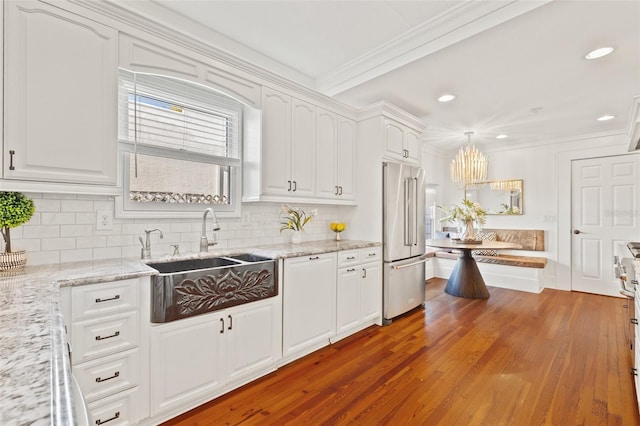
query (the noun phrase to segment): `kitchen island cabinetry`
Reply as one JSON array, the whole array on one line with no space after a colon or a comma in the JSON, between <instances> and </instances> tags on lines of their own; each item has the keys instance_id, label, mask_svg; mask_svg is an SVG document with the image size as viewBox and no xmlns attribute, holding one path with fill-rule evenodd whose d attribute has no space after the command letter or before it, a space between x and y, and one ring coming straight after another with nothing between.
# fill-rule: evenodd
<instances>
[{"instance_id":1,"label":"kitchen island cabinetry","mask_svg":"<svg viewBox=\"0 0 640 426\"><path fill-rule=\"evenodd\" d=\"M381 325L382 306L381 251L379 247L338 252L337 302L337 334L333 341L338 340L374 324Z\"/></svg>"},{"instance_id":2,"label":"kitchen island cabinetry","mask_svg":"<svg viewBox=\"0 0 640 426\"><path fill-rule=\"evenodd\" d=\"M335 252L314 255L290 258L284 259L283 297L283 360L287 362L301 357L329 344L331 338L336 334L336 271L337 257Z\"/></svg>"},{"instance_id":3,"label":"kitchen island cabinetry","mask_svg":"<svg viewBox=\"0 0 640 426\"><path fill-rule=\"evenodd\" d=\"M43 2L31 1L5 1L4 68L4 145L3 190L30 190L29 182L44 182L46 187L56 183L75 184L76 192L88 192L77 187L103 187L107 193L115 191L117 174L117 30Z\"/></svg>"},{"instance_id":4,"label":"kitchen island cabinetry","mask_svg":"<svg viewBox=\"0 0 640 426\"><path fill-rule=\"evenodd\" d=\"M276 363L281 357L280 299L276 297L169 323L151 325L151 406L153 418L169 418L191 409L276 368Z\"/></svg>"}]
</instances>

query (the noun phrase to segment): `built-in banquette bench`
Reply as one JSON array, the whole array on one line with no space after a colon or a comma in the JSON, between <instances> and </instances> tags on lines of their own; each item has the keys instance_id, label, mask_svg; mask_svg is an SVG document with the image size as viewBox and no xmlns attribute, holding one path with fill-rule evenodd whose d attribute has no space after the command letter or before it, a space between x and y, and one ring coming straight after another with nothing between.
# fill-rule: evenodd
<instances>
[{"instance_id":1,"label":"built-in banquette bench","mask_svg":"<svg viewBox=\"0 0 640 426\"><path fill-rule=\"evenodd\" d=\"M539 256L517 255L500 251L491 253L491 255L473 253L486 285L538 293L544 288L543 273L547 263L547 258ZM544 252L545 248L544 230L516 229L485 229L481 230L483 238L519 244L523 247L517 250L524 251ZM434 273L436 277L448 278L455 262L459 255L457 251L438 250L434 254ZM451 234L457 232L457 228L450 228L444 227L443 232Z\"/></svg>"}]
</instances>

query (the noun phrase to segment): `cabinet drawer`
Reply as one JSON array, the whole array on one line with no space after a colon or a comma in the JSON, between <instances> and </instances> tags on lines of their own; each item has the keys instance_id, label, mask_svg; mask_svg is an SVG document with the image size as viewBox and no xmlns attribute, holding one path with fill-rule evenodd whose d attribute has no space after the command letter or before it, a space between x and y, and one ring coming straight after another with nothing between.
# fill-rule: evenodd
<instances>
[{"instance_id":1,"label":"cabinet drawer","mask_svg":"<svg viewBox=\"0 0 640 426\"><path fill-rule=\"evenodd\" d=\"M126 310L137 309L138 303L138 293L139 279L129 279L115 282L74 287L72 291L73 298L72 317L74 321L94 316L126 311Z\"/></svg>"},{"instance_id":2,"label":"cabinet drawer","mask_svg":"<svg viewBox=\"0 0 640 426\"><path fill-rule=\"evenodd\" d=\"M139 358L138 349L127 351L80 364L73 367L73 373L79 384L86 401L91 403L95 400L138 385Z\"/></svg>"},{"instance_id":3,"label":"cabinet drawer","mask_svg":"<svg viewBox=\"0 0 640 426\"><path fill-rule=\"evenodd\" d=\"M136 411L137 399L137 394L138 388L136 387L109 397L101 399L87 405L89 417L89 424L94 425L98 425L119 426L136 424L138 419L138 415Z\"/></svg>"},{"instance_id":4,"label":"cabinet drawer","mask_svg":"<svg viewBox=\"0 0 640 426\"><path fill-rule=\"evenodd\" d=\"M340 268L357 264L362 263L360 259L362 253L358 250L348 250L344 251L338 252L338 268Z\"/></svg>"},{"instance_id":5,"label":"cabinet drawer","mask_svg":"<svg viewBox=\"0 0 640 426\"><path fill-rule=\"evenodd\" d=\"M338 253L338 268L344 267L371 262L378 261L381 259L381 247L370 247L366 248L354 250L342 251Z\"/></svg>"},{"instance_id":6,"label":"cabinet drawer","mask_svg":"<svg viewBox=\"0 0 640 426\"><path fill-rule=\"evenodd\" d=\"M71 337L73 353L72 354L72 361L74 365L81 362L128 349L135 348L138 344L138 316L137 312L130 312L128 313L109 316L72 323L72 333Z\"/></svg>"}]
</instances>

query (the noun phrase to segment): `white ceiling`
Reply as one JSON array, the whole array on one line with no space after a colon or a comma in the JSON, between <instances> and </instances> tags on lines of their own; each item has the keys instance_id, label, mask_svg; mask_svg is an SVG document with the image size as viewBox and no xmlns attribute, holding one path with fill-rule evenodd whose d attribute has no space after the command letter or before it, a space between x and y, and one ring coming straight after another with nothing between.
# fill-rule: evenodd
<instances>
[{"instance_id":1,"label":"white ceiling","mask_svg":"<svg viewBox=\"0 0 640 426\"><path fill-rule=\"evenodd\" d=\"M173 23L188 32L203 34L216 46L356 107L363 107L384 99L425 120L425 141L441 148L452 148L466 142L465 131L474 130L473 143L498 147L512 144L548 142L576 136L615 131L626 128L632 98L640 93L640 1L634 0L511 0L466 1L444 0L400 1L339 1L273 0L255 1L155 0L151 2L134 1L128 6L149 13L177 14ZM590 50L605 45L616 47L614 54L589 62L583 56ZM455 101L444 104L435 99L446 92L457 94ZM595 121L602 114L616 115L615 119L605 122ZM499 141L494 136L507 133L509 138Z\"/></svg>"}]
</instances>

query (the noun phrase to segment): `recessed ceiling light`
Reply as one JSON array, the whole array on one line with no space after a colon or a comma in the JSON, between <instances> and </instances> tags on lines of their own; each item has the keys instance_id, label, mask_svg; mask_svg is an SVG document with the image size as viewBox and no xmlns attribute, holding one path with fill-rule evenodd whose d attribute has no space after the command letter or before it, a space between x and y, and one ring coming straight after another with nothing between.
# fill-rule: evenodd
<instances>
[{"instance_id":1,"label":"recessed ceiling light","mask_svg":"<svg viewBox=\"0 0 640 426\"><path fill-rule=\"evenodd\" d=\"M590 52L585 55L586 60L587 59L597 59L605 56L613 52L615 48L611 47L601 47Z\"/></svg>"},{"instance_id":2,"label":"recessed ceiling light","mask_svg":"<svg viewBox=\"0 0 640 426\"><path fill-rule=\"evenodd\" d=\"M496 139L504 139L508 138L508 135L506 134L500 134L496 136Z\"/></svg>"},{"instance_id":3,"label":"recessed ceiling light","mask_svg":"<svg viewBox=\"0 0 640 426\"><path fill-rule=\"evenodd\" d=\"M611 120L616 117L613 115L603 115L599 117L596 119L599 121L606 121Z\"/></svg>"},{"instance_id":4,"label":"recessed ceiling light","mask_svg":"<svg viewBox=\"0 0 640 426\"><path fill-rule=\"evenodd\" d=\"M436 99L440 102L447 102L451 101L456 98L456 96L451 94L445 94Z\"/></svg>"}]
</instances>

